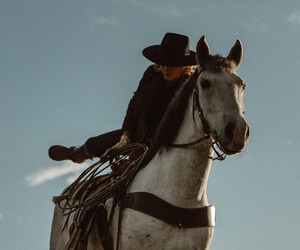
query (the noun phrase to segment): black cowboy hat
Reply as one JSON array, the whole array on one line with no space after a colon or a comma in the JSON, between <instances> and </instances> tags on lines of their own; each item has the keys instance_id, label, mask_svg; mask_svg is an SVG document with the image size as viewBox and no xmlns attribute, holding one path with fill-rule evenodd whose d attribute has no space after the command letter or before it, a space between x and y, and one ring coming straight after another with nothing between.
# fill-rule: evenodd
<instances>
[{"instance_id":1,"label":"black cowboy hat","mask_svg":"<svg viewBox=\"0 0 300 250\"><path fill-rule=\"evenodd\" d=\"M164 66L176 67L196 65L197 64L196 57L196 53L189 50L189 38L183 35L172 33L166 33L160 45L155 45L145 48L142 52L145 57L151 61L157 64Z\"/></svg>"}]
</instances>

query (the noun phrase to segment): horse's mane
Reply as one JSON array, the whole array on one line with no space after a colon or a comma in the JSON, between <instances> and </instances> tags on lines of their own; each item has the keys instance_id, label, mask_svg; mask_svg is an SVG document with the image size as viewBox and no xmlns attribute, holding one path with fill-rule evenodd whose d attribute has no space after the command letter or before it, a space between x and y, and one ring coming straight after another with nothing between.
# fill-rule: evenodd
<instances>
[{"instance_id":1,"label":"horse's mane","mask_svg":"<svg viewBox=\"0 0 300 250\"><path fill-rule=\"evenodd\" d=\"M213 56L211 55L210 54L209 59L202 68L204 70L217 71L221 71L232 72L236 67L236 66L233 62L233 61L223 57L220 55L218 54Z\"/></svg>"},{"instance_id":2,"label":"horse's mane","mask_svg":"<svg viewBox=\"0 0 300 250\"><path fill-rule=\"evenodd\" d=\"M181 125L185 111L187 107L188 101L194 89L198 75L197 71L180 87L175 96L173 100L170 102L164 115L153 134L151 142L151 146L143 161L142 166L144 166L150 162L150 161L162 146L166 146L173 141L177 134L178 130Z\"/></svg>"}]
</instances>

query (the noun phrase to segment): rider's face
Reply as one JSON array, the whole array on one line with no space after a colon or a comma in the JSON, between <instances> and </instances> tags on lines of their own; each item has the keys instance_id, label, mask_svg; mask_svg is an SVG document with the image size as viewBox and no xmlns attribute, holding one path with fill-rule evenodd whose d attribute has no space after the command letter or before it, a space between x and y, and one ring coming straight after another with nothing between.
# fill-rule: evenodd
<instances>
[{"instance_id":1,"label":"rider's face","mask_svg":"<svg viewBox=\"0 0 300 250\"><path fill-rule=\"evenodd\" d=\"M180 78L183 73L185 69L185 67L176 67L162 66L161 64L160 68L164 78L167 82L176 80Z\"/></svg>"}]
</instances>

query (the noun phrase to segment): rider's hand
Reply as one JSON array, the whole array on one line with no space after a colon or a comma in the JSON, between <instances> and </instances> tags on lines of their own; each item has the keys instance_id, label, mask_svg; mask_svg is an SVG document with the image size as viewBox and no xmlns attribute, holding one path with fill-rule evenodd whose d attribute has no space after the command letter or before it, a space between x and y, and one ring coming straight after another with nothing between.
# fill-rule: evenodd
<instances>
[{"instance_id":1,"label":"rider's hand","mask_svg":"<svg viewBox=\"0 0 300 250\"><path fill-rule=\"evenodd\" d=\"M104 159L106 158L113 153L118 150L125 146L130 144L131 142L130 138L126 135L124 133L121 137L119 142L110 148L103 154L101 155L100 159Z\"/></svg>"}]
</instances>

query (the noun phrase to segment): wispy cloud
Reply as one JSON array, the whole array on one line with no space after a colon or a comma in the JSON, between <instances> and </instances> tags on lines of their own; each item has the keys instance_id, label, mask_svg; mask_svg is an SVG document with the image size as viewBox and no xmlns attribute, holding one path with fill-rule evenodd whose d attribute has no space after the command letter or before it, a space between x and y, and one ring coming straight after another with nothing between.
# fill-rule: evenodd
<instances>
[{"instance_id":1,"label":"wispy cloud","mask_svg":"<svg viewBox=\"0 0 300 250\"><path fill-rule=\"evenodd\" d=\"M298 10L291 12L287 17L287 21L292 24L297 26L300 27L300 10Z\"/></svg>"},{"instance_id":2,"label":"wispy cloud","mask_svg":"<svg viewBox=\"0 0 300 250\"><path fill-rule=\"evenodd\" d=\"M66 181L67 183L71 183L73 181L79 176L82 171L86 169L89 165L90 164L86 163L76 164L70 161L66 161L61 165L37 170L37 171L32 173L26 177L26 181L30 187L41 185L47 181L55 179L64 176L66 176Z\"/></svg>"},{"instance_id":3,"label":"wispy cloud","mask_svg":"<svg viewBox=\"0 0 300 250\"><path fill-rule=\"evenodd\" d=\"M252 20L252 23L251 21L247 22L246 26L250 29L257 32L265 32L267 29L267 25L260 19L256 17Z\"/></svg>"},{"instance_id":4,"label":"wispy cloud","mask_svg":"<svg viewBox=\"0 0 300 250\"><path fill-rule=\"evenodd\" d=\"M183 12L180 10L175 6L169 6L169 8L167 8L160 6L156 5L158 6L152 6L148 9L152 10L152 12L162 17L176 18L182 16L183 16Z\"/></svg>"},{"instance_id":5,"label":"wispy cloud","mask_svg":"<svg viewBox=\"0 0 300 250\"><path fill-rule=\"evenodd\" d=\"M90 29L92 30L96 30L102 27L108 26L112 27L116 27L120 26L120 22L117 19L113 18L110 17L110 18L103 16L94 16L91 20Z\"/></svg>"},{"instance_id":6,"label":"wispy cloud","mask_svg":"<svg viewBox=\"0 0 300 250\"><path fill-rule=\"evenodd\" d=\"M168 3L164 3L163 1L158 4L150 1L132 0L131 1L131 3L136 6L151 13L164 18L174 18L178 17L183 16L183 11L178 7L178 3L177 5Z\"/></svg>"}]
</instances>

